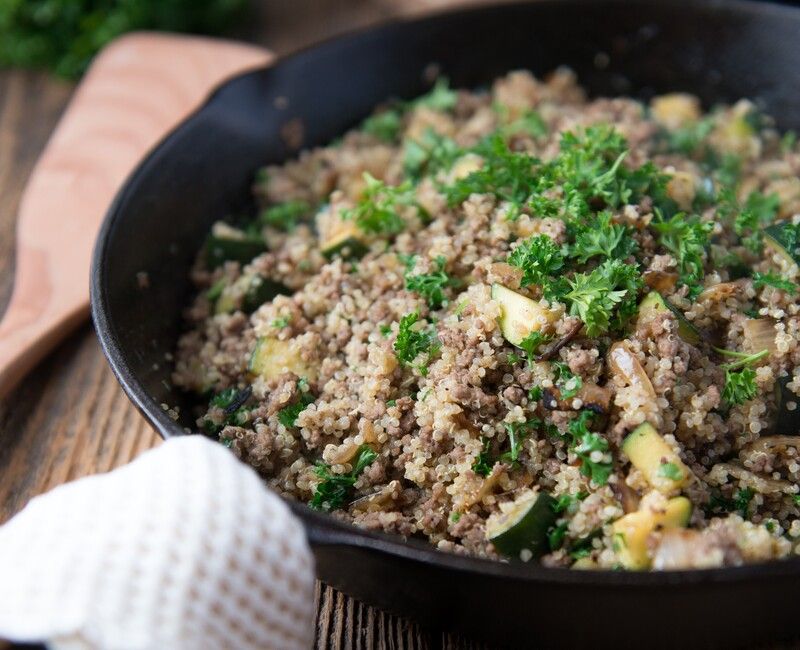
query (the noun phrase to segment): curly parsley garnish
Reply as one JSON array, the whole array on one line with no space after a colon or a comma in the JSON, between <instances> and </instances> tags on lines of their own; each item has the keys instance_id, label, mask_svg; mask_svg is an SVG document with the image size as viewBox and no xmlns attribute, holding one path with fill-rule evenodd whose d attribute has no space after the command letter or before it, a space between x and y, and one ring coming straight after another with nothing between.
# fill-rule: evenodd
<instances>
[{"instance_id":1,"label":"curly parsley garnish","mask_svg":"<svg viewBox=\"0 0 800 650\"><path fill-rule=\"evenodd\" d=\"M520 268L523 272L521 286L525 287L530 285L547 286L551 283L551 277L557 274L564 267L564 257L560 247L547 235L536 235L520 243L509 255L507 260L510 265Z\"/></svg>"},{"instance_id":2,"label":"curly parsley garnish","mask_svg":"<svg viewBox=\"0 0 800 650\"><path fill-rule=\"evenodd\" d=\"M416 206L419 215L425 215L424 211L417 203L415 198L414 189L410 182L405 182L398 186L390 186L366 172L362 175L366 184L362 197L354 208L342 210L342 217L346 219L353 219L361 230L366 233L392 235L401 232L405 227L405 223L398 210L404 206Z\"/></svg>"},{"instance_id":3,"label":"curly parsley garnish","mask_svg":"<svg viewBox=\"0 0 800 650\"><path fill-rule=\"evenodd\" d=\"M688 216L683 213L678 213L670 219L665 219L657 212L658 220L653 223L652 228L659 234L659 243L671 253L678 263L680 282L688 287L690 297L694 297L702 291L702 281L704 277L704 264L710 245L709 237L714 225L708 222L702 222L696 217Z\"/></svg>"},{"instance_id":4,"label":"curly parsley garnish","mask_svg":"<svg viewBox=\"0 0 800 650\"><path fill-rule=\"evenodd\" d=\"M772 272L763 273L754 272L752 277L754 288L759 289L768 286L790 293L793 293L797 291L797 285L793 282L782 277Z\"/></svg>"},{"instance_id":5,"label":"curly parsley garnish","mask_svg":"<svg viewBox=\"0 0 800 650\"><path fill-rule=\"evenodd\" d=\"M297 386L299 394L299 401L285 407L278 412L278 419L281 424L288 429L296 426L296 422L299 415L306 407L314 401L314 397L308 391L308 382L303 377L297 381Z\"/></svg>"},{"instance_id":6,"label":"curly parsley garnish","mask_svg":"<svg viewBox=\"0 0 800 650\"><path fill-rule=\"evenodd\" d=\"M410 256L406 261L405 285L407 290L416 292L425 299L431 309L438 309L448 302L444 290L455 283L445 271L446 259L442 256L437 256L434 261L435 269L429 273L419 274L411 274L415 261L415 256Z\"/></svg>"},{"instance_id":7,"label":"curly parsley garnish","mask_svg":"<svg viewBox=\"0 0 800 650\"><path fill-rule=\"evenodd\" d=\"M722 397L724 403L729 407L742 404L754 398L758 392L756 380L756 372L750 366L768 355L769 351L765 349L757 353L749 355L745 353L737 352L718 348L714 348L718 353L737 358L737 360L721 366L725 373L725 382Z\"/></svg>"},{"instance_id":8,"label":"curly parsley garnish","mask_svg":"<svg viewBox=\"0 0 800 650\"><path fill-rule=\"evenodd\" d=\"M607 260L589 273L577 273L567 280L570 289L562 297L570 306L570 314L579 317L584 323L586 335L595 336L607 332L611 327L620 328L636 313L638 294L644 285L638 267L615 260Z\"/></svg>"},{"instance_id":9,"label":"curly parsley garnish","mask_svg":"<svg viewBox=\"0 0 800 650\"><path fill-rule=\"evenodd\" d=\"M581 461L581 473L590 478L596 485L606 485L612 470L612 462L608 460L609 442L602 436L590 431L588 426L595 414L589 410L583 410L576 419L572 420L568 426L568 431L572 441L571 449Z\"/></svg>"},{"instance_id":10,"label":"curly parsley garnish","mask_svg":"<svg viewBox=\"0 0 800 650\"><path fill-rule=\"evenodd\" d=\"M525 355L529 365L534 365L536 354L541 345L551 340L553 336L534 330L518 343L518 347L525 351Z\"/></svg>"},{"instance_id":11,"label":"curly parsley garnish","mask_svg":"<svg viewBox=\"0 0 800 650\"><path fill-rule=\"evenodd\" d=\"M259 218L262 224L287 232L293 230L302 219L310 213L311 207L305 201L291 200L268 208L263 211Z\"/></svg>"},{"instance_id":12,"label":"curly parsley garnish","mask_svg":"<svg viewBox=\"0 0 800 650\"><path fill-rule=\"evenodd\" d=\"M398 334L393 347L397 357L400 361L408 365L412 364L420 355L427 354L427 359L416 367L424 377L427 373L427 366L432 358L438 352L440 345L437 340L434 331L416 328L414 327L419 320L419 312L413 312L404 316L399 323Z\"/></svg>"},{"instance_id":13,"label":"curly parsley garnish","mask_svg":"<svg viewBox=\"0 0 800 650\"><path fill-rule=\"evenodd\" d=\"M313 472L322 480L317 486L309 503L310 507L319 510L329 511L341 508L346 504L359 475L377 458L377 453L365 444L359 447L354 458L352 471L346 474L335 474L330 471L330 467L326 463L319 462Z\"/></svg>"},{"instance_id":14,"label":"curly parsley garnish","mask_svg":"<svg viewBox=\"0 0 800 650\"><path fill-rule=\"evenodd\" d=\"M612 222L612 216L608 211L603 211L579 227L575 237L575 241L569 248L569 256L584 264L593 257L599 257L603 259L617 259L624 260L634 253L637 248L637 244L629 227Z\"/></svg>"}]
</instances>

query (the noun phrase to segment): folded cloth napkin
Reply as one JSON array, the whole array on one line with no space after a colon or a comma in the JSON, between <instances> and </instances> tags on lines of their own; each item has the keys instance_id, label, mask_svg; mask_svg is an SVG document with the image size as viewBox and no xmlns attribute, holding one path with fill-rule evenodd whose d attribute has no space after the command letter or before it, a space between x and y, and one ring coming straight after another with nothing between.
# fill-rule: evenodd
<instances>
[{"instance_id":1,"label":"folded cloth napkin","mask_svg":"<svg viewBox=\"0 0 800 650\"><path fill-rule=\"evenodd\" d=\"M46 642L51 648L78 649L281 649L308 648L313 641L314 566L303 528L279 497L267 490L257 475L221 446L198 435L172 439L129 464L110 473L81 479L32 500L25 509L0 529L0 637L22 642Z\"/></svg>"}]
</instances>

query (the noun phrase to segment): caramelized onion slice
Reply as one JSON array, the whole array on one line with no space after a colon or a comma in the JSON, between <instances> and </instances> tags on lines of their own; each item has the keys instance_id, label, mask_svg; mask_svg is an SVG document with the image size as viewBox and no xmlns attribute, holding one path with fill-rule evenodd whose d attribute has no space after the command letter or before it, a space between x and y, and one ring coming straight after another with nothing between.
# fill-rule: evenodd
<instances>
[{"instance_id":1,"label":"caramelized onion slice","mask_svg":"<svg viewBox=\"0 0 800 650\"><path fill-rule=\"evenodd\" d=\"M636 357L628 348L624 341L613 343L608 354L608 363L613 373L624 380L626 384L641 388L646 394L655 399L656 395L653 385L644 369Z\"/></svg>"}]
</instances>

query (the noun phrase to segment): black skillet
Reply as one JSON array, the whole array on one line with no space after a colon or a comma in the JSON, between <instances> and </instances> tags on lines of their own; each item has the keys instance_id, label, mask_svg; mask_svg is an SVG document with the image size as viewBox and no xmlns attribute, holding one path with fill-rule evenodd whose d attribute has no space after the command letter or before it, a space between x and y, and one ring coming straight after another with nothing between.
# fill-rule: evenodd
<instances>
[{"instance_id":1,"label":"black skillet","mask_svg":"<svg viewBox=\"0 0 800 650\"><path fill-rule=\"evenodd\" d=\"M154 150L129 179L110 210L97 243L92 278L92 310L97 332L113 369L132 401L163 436L182 435L192 418L174 423L161 408L161 403L189 405L170 385L170 366L164 356L172 350L181 327L181 311L193 292L186 273L213 220L249 207L249 187L254 171L265 163L278 163L292 155L280 133L292 119L303 123L305 147L324 144L366 116L375 105L391 97L410 98L426 90L432 63L458 87L479 87L512 68L528 68L540 75L566 63L592 94L649 96L659 92L682 90L698 94L705 104L755 97L783 128L800 128L800 9L767 3L689 0L670 2L564 0L469 9L384 26L319 45L229 81ZM438 552L422 543L361 531L294 503L291 508L305 522L321 579L366 602L438 626L514 646L716 646L745 645L793 635L800 594L800 559L722 570L652 574L567 571L529 565L494 563ZM140 270L149 273L149 288L141 289L136 282Z\"/></svg>"}]
</instances>

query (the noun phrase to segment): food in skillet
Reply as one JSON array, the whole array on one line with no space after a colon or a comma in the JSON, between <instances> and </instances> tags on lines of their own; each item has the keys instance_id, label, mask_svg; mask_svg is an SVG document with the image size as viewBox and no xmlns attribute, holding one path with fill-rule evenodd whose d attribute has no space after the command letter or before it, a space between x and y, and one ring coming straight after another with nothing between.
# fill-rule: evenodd
<instances>
[{"instance_id":1,"label":"food in skillet","mask_svg":"<svg viewBox=\"0 0 800 650\"><path fill-rule=\"evenodd\" d=\"M428 540L441 550L580 568L671 569L736 565L792 555L800 538L800 471L797 409L800 375L798 268L800 237L800 155L791 135L780 136L753 104L744 101L703 114L694 96L660 95L648 105L626 98L587 100L571 73L561 69L542 83L526 72L511 72L483 92L452 91L441 79L423 98L384 107L337 141L260 172L253 188L263 210L253 219L216 224L192 272L200 292L187 313L189 330L179 342L174 382L211 400L197 425L219 439L281 492L364 528Z\"/></svg>"}]
</instances>

